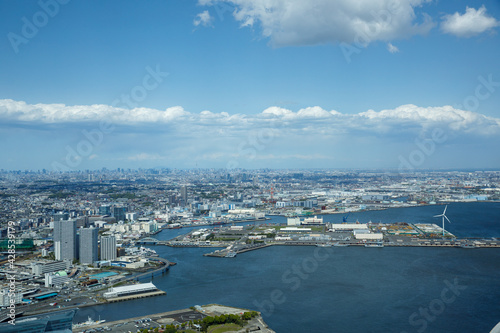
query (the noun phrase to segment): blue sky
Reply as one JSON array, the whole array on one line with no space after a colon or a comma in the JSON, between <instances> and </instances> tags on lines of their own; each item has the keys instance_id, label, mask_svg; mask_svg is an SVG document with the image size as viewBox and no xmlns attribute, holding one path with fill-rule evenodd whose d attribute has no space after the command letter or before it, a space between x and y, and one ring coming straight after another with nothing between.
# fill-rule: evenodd
<instances>
[{"instance_id":1,"label":"blue sky","mask_svg":"<svg viewBox=\"0 0 500 333\"><path fill-rule=\"evenodd\" d=\"M301 168L306 167L344 168L396 168L408 170L423 168L499 168L500 158L497 149L500 139L500 26L500 3L496 1L475 2L471 1L316 0L152 1L96 1L66 0L14 1L0 0L0 150L3 156L0 168L64 170L127 167ZM432 137L440 132L442 141Z\"/></svg>"}]
</instances>

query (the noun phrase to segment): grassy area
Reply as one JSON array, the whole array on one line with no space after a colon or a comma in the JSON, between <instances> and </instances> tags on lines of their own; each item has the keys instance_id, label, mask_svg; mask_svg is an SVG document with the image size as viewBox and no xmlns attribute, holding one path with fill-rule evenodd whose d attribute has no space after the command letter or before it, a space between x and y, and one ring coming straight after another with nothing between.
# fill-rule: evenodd
<instances>
[{"instance_id":1,"label":"grassy area","mask_svg":"<svg viewBox=\"0 0 500 333\"><path fill-rule=\"evenodd\" d=\"M210 326L208 330L208 333L216 333L231 332L240 330L242 327L238 325L233 323L229 323L229 324L218 325Z\"/></svg>"}]
</instances>

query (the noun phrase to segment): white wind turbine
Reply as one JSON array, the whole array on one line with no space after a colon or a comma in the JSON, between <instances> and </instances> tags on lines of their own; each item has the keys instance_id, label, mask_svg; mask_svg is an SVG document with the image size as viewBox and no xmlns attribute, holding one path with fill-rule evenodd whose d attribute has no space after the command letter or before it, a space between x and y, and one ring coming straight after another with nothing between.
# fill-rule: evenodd
<instances>
[{"instance_id":1,"label":"white wind turbine","mask_svg":"<svg viewBox=\"0 0 500 333\"><path fill-rule=\"evenodd\" d=\"M451 222L445 214L446 213L447 205L446 205L444 210L442 214L434 216L435 217L442 217L442 225L443 233L443 237L444 239L445 231L445 226L444 228L445 222L445 218L450 224Z\"/></svg>"}]
</instances>

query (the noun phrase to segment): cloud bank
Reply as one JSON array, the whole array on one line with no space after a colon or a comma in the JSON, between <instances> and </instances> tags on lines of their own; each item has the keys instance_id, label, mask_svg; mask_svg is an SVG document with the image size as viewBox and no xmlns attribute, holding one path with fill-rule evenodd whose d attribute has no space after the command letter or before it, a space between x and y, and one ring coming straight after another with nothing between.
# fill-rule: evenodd
<instances>
[{"instance_id":1,"label":"cloud bank","mask_svg":"<svg viewBox=\"0 0 500 333\"><path fill-rule=\"evenodd\" d=\"M164 166L186 168L206 167L241 168L267 167L274 168L357 167L397 167L401 156L408 158L409 154L420 147L416 143L429 140L437 129L448 139L434 150L441 152L428 157L422 167L467 166L472 163L482 166L497 166L500 161L498 155L480 152L495 151L500 141L500 119L489 117L479 113L457 109L450 106L424 107L409 104L386 110L365 110L352 115L316 106L293 110L274 105L254 114L241 114L217 113L206 110L198 113L190 112L178 105L161 110L146 108L124 109L106 105L29 104L22 101L0 100L0 147L7 159L3 162L4 168L52 168L87 169L109 167L149 167ZM113 125L104 127L110 131L102 131L102 122ZM79 159L73 157L78 152Z\"/></svg>"},{"instance_id":2,"label":"cloud bank","mask_svg":"<svg viewBox=\"0 0 500 333\"><path fill-rule=\"evenodd\" d=\"M483 135L495 135L500 133L500 119L490 117L474 112L456 109L451 106L423 107L410 104L391 109L377 111L369 110L353 114L344 114L335 110L326 110L318 106L309 107L294 111L277 106L272 106L259 113L251 115L242 114L216 113L207 110L199 113L188 112L181 106L175 106L162 110L147 108L124 109L106 105L79 105L69 106L62 104L28 104L22 101L0 100L0 118L3 123L13 122L32 125L65 124L80 124L104 121L119 125L132 126L138 129L143 125L149 128L168 125L170 129L198 128L210 132L229 132L246 131L266 127L287 130L325 130L334 128L344 131L366 131L372 133L385 133L401 131L402 126L407 129L425 130L434 126L441 126L453 131Z\"/></svg>"}]
</instances>

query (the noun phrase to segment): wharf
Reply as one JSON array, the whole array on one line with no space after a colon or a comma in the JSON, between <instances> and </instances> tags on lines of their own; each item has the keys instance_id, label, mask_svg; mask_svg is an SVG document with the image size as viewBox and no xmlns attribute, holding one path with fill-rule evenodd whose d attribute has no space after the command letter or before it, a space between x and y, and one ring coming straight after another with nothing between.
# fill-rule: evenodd
<instances>
[{"instance_id":1,"label":"wharf","mask_svg":"<svg viewBox=\"0 0 500 333\"><path fill-rule=\"evenodd\" d=\"M161 290L156 291L144 293L131 295L107 299L107 303L111 303L136 299L150 297L164 295L166 295L166 292Z\"/></svg>"},{"instance_id":2,"label":"wharf","mask_svg":"<svg viewBox=\"0 0 500 333\"><path fill-rule=\"evenodd\" d=\"M204 256L211 257L220 257L218 258L227 257L234 257L238 254L246 252L260 249L271 246L273 244L261 244L257 245L249 245L239 248L226 249L217 251L210 253L204 254ZM232 253L235 255L230 255Z\"/></svg>"},{"instance_id":3,"label":"wharf","mask_svg":"<svg viewBox=\"0 0 500 333\"><path fill-rule=\"evenodd\" d=\"M209 315L211 316L233 314L241 314L250 310L225 306L217 304L209 304L211 305L197 306L190 309L185 309L166 312L137 317L91 325L87 325L83 327L73 327L73 332L95 331L126 332L136 332L143 329L153 330L158 327L171 324L175 325L179 325L197 320L201 320ZM274 333L263 320L260 314L246 323L238 332L249 332Z\"/></svg>"}]
</instances>

